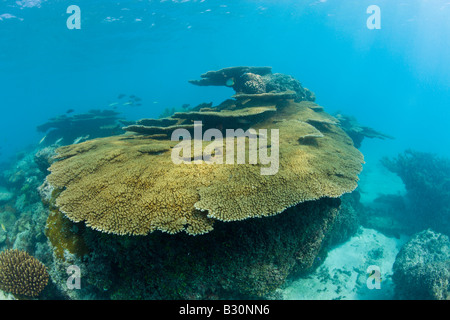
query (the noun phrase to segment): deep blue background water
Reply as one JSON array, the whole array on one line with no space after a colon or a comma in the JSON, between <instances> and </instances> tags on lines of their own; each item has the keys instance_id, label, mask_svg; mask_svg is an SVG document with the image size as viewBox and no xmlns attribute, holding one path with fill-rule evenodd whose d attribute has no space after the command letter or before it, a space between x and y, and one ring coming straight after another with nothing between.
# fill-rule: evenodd
<instances>
[{"instance_id":1,"label":"deep blue background water","mask_svg":"<svg viewBox=\"0 0 450 320\"><path fill-rule=\"evenodd\" d=\"M3 160L31 144L37 144L43 135L36 132L36 126L72 108L79 113L95 108L106 108L121 93L137 95L144 100L141 107L119 109L127 119L156 117L167 107L178 107L186 103L193 105L203 102L219 103L234 93L230 88L198 87L188 84L188 79L198 79L201 73L226 67L240 65L273 66L273 71L289 74L300 80L303 85L316 93L317 101L330 113L338 110L356 116L361 123L396 137L395 141L364 141L363 152L378 155L394 155L408 148L450 156L450 91L450 0L418 0L398 1L376 0L331 0L223 1L213 0L143 1L33 0L11 1L0 0L0 143ZM366 27L367 7L376 3L381 9L381 30L370 30ZM67 7L73 3L81 8L81 30L67 30Z\"/></svg>"}]
</instances>

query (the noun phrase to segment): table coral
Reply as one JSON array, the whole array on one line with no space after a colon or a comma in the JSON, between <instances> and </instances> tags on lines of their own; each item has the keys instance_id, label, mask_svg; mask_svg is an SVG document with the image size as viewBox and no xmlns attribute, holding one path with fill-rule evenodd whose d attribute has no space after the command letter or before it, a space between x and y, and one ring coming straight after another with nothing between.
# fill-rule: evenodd
<instances>
[{"instance_id":1,"label":"table coral","mask_svg":"<svg viewBox=\"0 0 450 320\"><path fill-rule=\"evenodd\" d=\"M90 227L103 232L118 234L143 235L156 230L172 233L183 231L195 235L211 231L215 221L233 221L278 214L299 203L324 197L338 197L355 189L363 158L350 139L333 121L333 117L323 112L318 112L311 108L311 102L296 103L291 100L281 100L276 106L276 112L259 122L250 123L253 129L279 129L279 172L271 176L260 175L260 170L263 166L259 160L257 164L228 164L224 165L196 164L185 164L177 165L172 162L169 149L174 148L175 142L168 140L152 139L145 135L130 134L97 139L58 149L58 161L50 167L51 174L47 178L50 184L61 191L56 200L56 205L73 222L85 221ZM301 144L298 139L318 132L316 144ZM327 123L327 130L318 130L313 124L321 121ZM260 102L253 105L250 101L245 107L261 108L265 106ZM152 149L152 145L161 152L144 152Z\"/></svg>"}]
</instances>

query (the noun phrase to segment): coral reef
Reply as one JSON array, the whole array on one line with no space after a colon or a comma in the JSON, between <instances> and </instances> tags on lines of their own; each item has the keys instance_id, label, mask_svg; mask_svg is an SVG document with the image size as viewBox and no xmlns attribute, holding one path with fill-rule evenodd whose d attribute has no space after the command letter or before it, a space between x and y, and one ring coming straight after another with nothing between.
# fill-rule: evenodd
<instances>
[{"instance_id":1,"label":"coral reef","mask_svg":"<svg viewBox=\"0 0 450 320\"><path fill-rule=\"evenodd\" d=\"M12 248L25 250L45 264L49 274L49 283L38 299L170 299L276 298L276 290L294 275L302 275L312 271L324 260L329 246L340 243L354 233L358 208L358 193L345 194L355 189L363 158L336 118L325 113L322 107L312 102L314 96L291 76L271 73L271 68L241 67L209 73L205 83L234 87L236 95L215 107L210 103L169 113L161 119L143 119L135 123L121 121L129 132L115 136L101 129L100 138L79 143L80 131L57 143L64 145L75 140L76 144L59 148L57 144L49 144L63 137L63 127L54 127L36 150L28 150L3 176L2 185L14 196L0 204L0 249ZM260 175L263 162L223 165L198 163L175 165L169 156L177 143L169 138L176 128L185 128L192 134L196 120L202 121L204 129L217 129L224 134L227 129L279 129L279 172L275 175ZM74 265L81 269L81 291L67 288L68 268ZM196 161L215 141L202 143L200 153L193 147L189 160ZM267 152L276 149L271 136L260 133L257 137L268 137ZM84 135L94 139L99 132L92 121L92 130ZM246 143L245 152L248 157L250 150ZM44 180L49 168L51 174Z\"/></svg>"},{"instance_id":2,"label":"coral reef","mask_svg":"<svg viewBox=\"0 0 450 320\"><path fill-rule=\"evenodd\" d=\"M232 87L236 93L235 98L246 99L250 97L249 95L256 95L252 97L265 99L272 98L278 98L282 95L289 96L289 98L293 98L295 102L306 101L315 101L315 95L310 90L303 88L300 82L291 76L279 73L272 74L272 67L240 67L230 67L215 71L210 71L201 75L202 80L189 80L191 84L202 86L223 86Z\"/></svg>"},{"instance_id":3,"label":"coral reef","mask_svg":"<svg viewBox=\"0 0 450 320\"><path fill-rule=\"evenodd\" d=\"M395 284L395 292L398 299L441 300L445 300L450 299L450 242L448 237L428 229L414 235L401 249L396 258L393 268L394 272L393 276L393 280Z\"/></svg>"},{"instance_id":4,"label":"coral reef","mask_svg":"<svg viewBox=\"0 0 450 320\"><path fill-rule=\"evenodd\" d=\"M43 150L34 158L43 170L51 163L50 174L38 190L47 209L45 234L52 251L49 273L55 290L68 299L212 299L235 298L273 298L276 291L291 275L311 272L327 254L327 246L338 243L351 235L357 222L354 218L358 198L354 195L343 198L342 206L340 197L356 188L363 158L336 120L315 103L299 99L295 89L296 79L279 74L270 81L271 68L229 68L223 72L209 73L202 85L241 85L239 80L228 81L230 75L247 79L246 90L250 92L235 91L246 96L235 97L215 106L205 104L158 119L143 119L126 127L127 134L95 139L57 149L55 157L48 157L54 150ZM218 143L235 142L236 137L223 137L210 142L202 142L199 150L191 147L191 156L183 155L190 163L176 165L172 162L171 153L178 143L170 139L175 129L183 128L192 133L195 128L195 121L202 121L203 129L216 129L224 134L227 129L255 129L268 142L266 152L277 150L274 139L260 129L279 129L279 169L276 175L261 175L262 162L251 163L207 164L199 160L207 148ZM65 286L66 268L73 264L80 266L83 276L83 290L68 290ZM215 149L215 153L226 157L228 150ZM250 144L245 144L246 157L250 156ZM273 88L278 83L277 88L267 93L267 84Z\"/></svg>"},{"instance_id":5,"label":"coral reef","mask_svg":"<svg viewBox=\"0 0 450 320\"><path fill-rule=\"evenodd\" d=\"M17 295L22 295L32 297L38 296L48 283L48 274L46 268L41 262L24 251L14 250L5 250L0 253L0 289Z\"/></svg>"},{"instance_id":6,"label":"coral reef","mask_svg":"<svg viewBox=\"0 0 450 320\"><path fill-rule=\"evenodd\" d=\"M89 249L89 254L83 264L84 268L83 292L96 293L94 298L123 299L183 299L270 298L276 289L284 283L289 275L306 273L316 266L319 256L324 257L326 250L327 236L338 214L340 200L325 198L318 201L306 202L286 210L285 214L263 219L254 219L218 225L213 232L197 237L192 237L182 233L171 235L160 232L155 232L144 237L132 237L103 234L89 228L80 229L79 233Z\"/></svg>"},{"instance_id":7,"label":"coral reef","mask_svg":"<svg viewBox=\"0 0 450 320\"><path fill-rule=\"evenodd\" d=\"M360 225L360 216L364 215L365 210L359 201L360 197L359 191L357 189L351 193L345 194L341 197L341 204L340 209L332 228L328 235L328 242L329 246L335 246L343 243L349 239L356 234Z\"/></svg>"},{"instance_id":8,"label":"coral reef","mask_svg":"<svg viewBox=\"0 0 450 320\"><path fill-rule=\"evenodd\" d=\"M242 92L244 92L250 94L258 94L265 93L266 91L266 84L264 80L260 75L248 72L242 75L240 80L242 81Z\"/></svg>"},{"instance_id":9,"label":"coral reef","mask_svg":"<svg viewBox=\"0 0 450 320\"><path fill-rule=\"evenodd\" d=\"M395 158L382 158L382 164L387 168L398 175L404 183L407 191L404 201L404 209L403 213L399 218L403 224L409 228L411 233L414 233L424 229L430 228L438 232L450 235L450 160L445 158L441 158L434 154L415 151L413 150L407 150Z\"/></svg>"},{"instance_id":10,"label":"coral reef","mask_svg":"<svg viewBox=\"0 0 450 320\"><path fill-rule=\"evenodd\" d=\"M355 189L357 185L358 175L362 168L363 157L345 133L336 124L336 120L325 112L318 110L313 102L281 99L275 103L257 100L227 104L217 111L194 111L174 114L172 119L178 119L175 125L169 119L156 121L143 120L144 124L160 123L160 126L145 126L147 135L130 134L96 139L58 149L57 162L53 163L47 181L57 192L56 207L74 222L85 221L88 226L99 231L123 235L143 235L159 230L173 234L182 231L195 235L210 232L217 221L227 222L276 215L296 204L325 197L338 197ZM279 171L274 175L262 175L263 164L260 159L255 163L213 165L206 163L174 164L171 158L171 150L177 143L161 136L156 138L148 134L169 134L177 128L193 128L193 122L195 118L203 120L203 129L220 128L224 131L227 125L241 124L244 129L251 127L256 130L279 130ZM203 141L200 151L195 149L189 160L200 158L210 143ZM213 143L234 144L236 137L217 138ZM315 144L301 142L301 138L312 136L317 140ZM267 136L269 148L273 153L277 151ZM245 143L245 155L249 156L249 144ZM221 148L220 153L226 158L228 150Z\"/></svg>"}]
</instances>

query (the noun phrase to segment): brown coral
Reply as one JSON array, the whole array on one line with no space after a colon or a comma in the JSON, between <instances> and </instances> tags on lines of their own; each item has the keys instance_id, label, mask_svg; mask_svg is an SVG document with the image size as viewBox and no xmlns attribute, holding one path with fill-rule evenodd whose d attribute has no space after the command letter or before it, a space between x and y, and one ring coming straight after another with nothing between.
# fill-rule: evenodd
<instances>
[{"instance_id":1,"label":"brown coral","mask_svg":"<svg viewBox=\"0 0 450 320\"><path fill-rule=\"evenodd\" d=\"M278 214L298 203L325 197L338 197L355 189L357 185L357 176L361 170L362 156L353 146L351 139L334 123L335 119L324 112L313 111L311 102L296 103L291 100L282 100L268 117L254 119L246 125L256 129L279 129L279 171L273 175L261 175L261 170L264 166L259 159L257 164L219 164L196 163L175 165L172 161L170 150L176 143L171 140L131 134L98 139L75 145L62 147L58 151L60 160L52 165L47 182L61 191L55 203L67 217L75 222L84 221L92 228L108 233L142 235L157 230L172 233L183 231L193 235L211 231L215 221L233 221ZM261 100L245 103L245 108L257 108L268 107ZM299 142L312 134L317 138L315 144ZM225 113L239 112L239 105L226 111ZM326 130L320 130L315 124L326 124ZM203 142L202 151L209 143ZM215 121L221 118L218 111ZM195 160L198 154L194 154L191 159ZM166 127L167 133L174 130ZM246 149L248 155L248 143Z\"/></svg>"},{"instance_id":2,"label":"brown coral","mask_svg":"<svg viewBox=\"0 0 450 320\"><path fill-rule=\"evenodd\" d=\"M12 293L14 294L35 297L39 295L48 283L48 274L46 268L41 262L24 251L16 250L6 250L0 253L0 287L3 291Z\"/></svg>"}]
</instances>

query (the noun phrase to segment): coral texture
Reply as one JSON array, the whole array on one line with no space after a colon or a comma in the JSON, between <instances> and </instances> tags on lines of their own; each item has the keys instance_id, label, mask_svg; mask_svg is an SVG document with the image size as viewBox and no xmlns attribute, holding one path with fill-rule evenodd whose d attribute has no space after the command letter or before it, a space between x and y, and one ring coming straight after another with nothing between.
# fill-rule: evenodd
<instances>
[{"instance_id":1,"label":"coral texture","mask_svg":"<svg viewBox=\"0 0 450 320\"><path fill-rule=\"evenodd\" d=\"M407 226L414 233L427 228L430 228L436 231L450 236L450 160L447 158L441 158L434 154L411 150L407 150L394 158L382 158L382 164L401 178L405 185L407 192L406 197L404 214L400 217L403 224Z\"/></svg>"},{"instance_id":2,"label":"coral texture","mask_svg":"<svg viewBox=\"0 0 450 320\"><path fill-rule=\"evenodd\" d=\"M299 138L319 132L309 121L332 119L325 113L318 113L309 108L309 103L295 103L291 101L278 108L276 114L261 122L252 124L253 129L279 129L279 172L271 176L260 175L261 164L234 164L214 165L203 163L173 164L169 150L176 143L169 140L154 139L139 135L118 136L98 139L58 149L58 161L50 167L49 183L62 191L55 203L73 222L86 221L87 225L97 230L119 234L146 234L155 230L176 233L183 230L190 234L201 234L212 230L214 220L233 221L277 214L298 203L323 197L338 197L355 189L363 160L362 156L345 133L335 125L327 122L325 130L319 130L323 135L315 145L299 143ZM157 144L159 152L143 152L143 148L150 148ZM204 141L202 151L208 145Z\"/></svg>"},{"instance_id":3,"label":"coral texture","mask_svg":"<svg viewBox=\"0 0 450 320\"><path fill-rule=\"evenodd\" d=\"M216 108L209 108L174 114L171 118L155 120L147 119L139 121L137 133L98 139L57 149L57 160L50 168L51 173L46 180L60 193L56 200L56 207L74 222L85 221L89 227L104 232L118 234L145 235L157 229L172 234L184 231L192 235L202 234L211 231L216 220L226 222L275 215L298 203L328 197L336 198L355 189L363 160L362 154L354 147L350 138L337 125L337 120L319 108L315 103L306 101L296 102L285 97L271 102L253 98L249 93L249 99L225 103ZM204 129L216 129L223 134L212 142L200 141L182 149L191 150L190 156L183 154L183 163L173 163L172 156L178 141L171 141L170 136L175 129L183 128L190 132L195 131L195 120L201 120ZM259 143L255 148L249 147L253 138L247 137L244 149L246 162L240 163L234 147L229 150L228 145L236 146L239 138L225 134L231 128L253 129L257 133L256 137L266 139L266 144ZM261 160L263 152L278 155L275 174L261 175L262 170L269 169L267 163ZM206 150L214 149L214 156L222 156L226 163L207 163L201 159ZM270 131L275 131L280 135L274 139ZM249 161L251 151L254 158L253 162Z\"/></svg>"},{"instance_id":4,"label":"coral texture","mask_svg":"<svg viewBox=\"0 0 450 320\"><path fill-rule=\"evenodd\" d=\"M450 299L450 242L448 237L428 229L421 232L413 236L401 249L396 258L393 268L393 280L396 286L396 293L399 299L420 299L443 300Z\"/></svg>"},{"instance_id":5,"label":"coral texture","mask_svg":"<svg viewBox=\"0 0 450 320\"><path fill-rule=\"evenodd\" d=\"M0 253L0 288L4 291L19 295L34 297L38 296L48 283L48 274L46 268L41 262L24 251L16 250L6 250Z\"/></svg>"}]
</instances>

